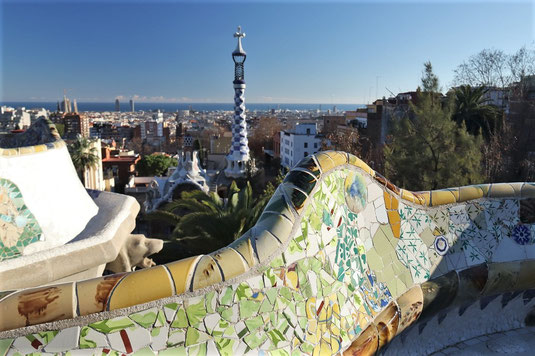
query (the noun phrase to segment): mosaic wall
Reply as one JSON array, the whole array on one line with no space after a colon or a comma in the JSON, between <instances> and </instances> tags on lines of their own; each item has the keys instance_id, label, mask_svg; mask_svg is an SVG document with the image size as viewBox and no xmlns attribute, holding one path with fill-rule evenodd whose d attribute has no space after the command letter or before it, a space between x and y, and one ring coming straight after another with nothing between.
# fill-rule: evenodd
<instances>
[{"instance_id":1,"label":"mosaic wall","mask_svg":"<svg viewBox=\"0 0 535 356\"><path fill-rule=\"evenodd\" d=\"M7 294L0 302L0 331L34 324L115 310L150 302L143 311L130 312L125 308L121 316L88 324L81 321L59 331L51 330L0 340L0 354L58 353L76 349L78 354L139 354L236 355L248 353L278 355L327 355L345 351L354 354L372 354L412 324L461 301L478 300L485 295L535 288L535 225L519 217L522 198L535 198L535 184L526 183L464 187L441 191L414 193L398 189L353 156L334 151L306 158L290 172L271 200L254 228L228 247L205 256L200 256L137 272ZM38 308L33 308L30 301L44 301ZM171 296L165 304L156 300Z\"/></svg>"},{"instance_id":2,"label":"mosaic wall","mask_svg":"<svg viewBox=\"0 0 535 356\"><path fill-rule=\"evenodd\" d=\"M0 178L0 261L13 258L21 255L25 247L32 243L43 239L41 230L38 223L33 215L25 205L22 195L17 186L9 180Z\"/></svg>"}]
</instances>

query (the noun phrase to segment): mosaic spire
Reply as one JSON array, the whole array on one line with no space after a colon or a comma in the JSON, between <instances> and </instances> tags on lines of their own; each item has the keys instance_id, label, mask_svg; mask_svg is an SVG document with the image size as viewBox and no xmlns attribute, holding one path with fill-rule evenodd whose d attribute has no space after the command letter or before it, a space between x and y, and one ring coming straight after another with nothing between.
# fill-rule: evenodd
<instances>
[{"instance_id":1,"label":"mosaic spire","mask_svg":"<svg viewBox=\"0 0 535 356\"><path fill-rule=\"evenodd\" d=\"M246 53L243 49L241 40L246 36L238 25L238 29L234 36L238 41L236 49L232 52L232 57L235 64L235 77L233 82L235 93L234 100L235 104L234 111L234 116L232 126L232 141L229 154L227 156L227 166L224 174L228 177L237 178L246 176L246 169L250 159L247 135L245 108L244 99L244 92L246 87L244 79L244 64L246 57Z\"/></svg>"}]
</instances>

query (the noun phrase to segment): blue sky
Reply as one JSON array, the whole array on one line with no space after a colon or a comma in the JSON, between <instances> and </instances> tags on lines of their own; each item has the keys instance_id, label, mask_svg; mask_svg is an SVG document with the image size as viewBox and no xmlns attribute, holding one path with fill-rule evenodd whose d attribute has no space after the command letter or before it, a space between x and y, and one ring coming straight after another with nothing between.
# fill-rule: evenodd
<instances>
[{"instance_id":1,"label":"blue sky","mask_svg":"<svg viewBox=\"0 0 535 356\"><path fill-rule=\"evenodd\" d=\"M274 3L255 1L244 3L224 1L201 2L85 1L1 1L1 80L0 101L57 101L67 88L68 96L79 101L110 101L119 96L126 99L136 95L137 101L202 102L232 102L233 63L230 55L236 43L232 35L238 25L242 26L247 35L243 43L248 55L245 65L246 101L284 103L365 103L376 96L389 95L385 87L395 93L415 89L419 83L424 61L431 61L444 89L451 83L456 65L484 48L497 48L511 54L523 45L535 45L534 6L532 1L514 2L460 1L438 2L323 2L299 1Z\"/></svg>"}]
</instances>

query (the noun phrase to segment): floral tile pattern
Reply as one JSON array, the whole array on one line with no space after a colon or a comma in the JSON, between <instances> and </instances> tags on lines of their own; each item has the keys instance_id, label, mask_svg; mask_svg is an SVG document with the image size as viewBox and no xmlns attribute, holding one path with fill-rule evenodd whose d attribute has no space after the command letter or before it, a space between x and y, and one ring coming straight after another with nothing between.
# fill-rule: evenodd
<instances>
[{"instance_id":1,"label":"floral tile pattern","mask_svg":"<svg viewBox=\"0 0 535 356\"><path fill-rule=\"evenodd\" d=\"M384 179L374 178L374 172L362 163L340 153L323 153L318 157L306 158L279 189L255 227L228 248L226 255L242 259L243 269L256 267L243 277L226 280L223 272L218 278L223 282L210 283L210 270L223 271L224 262L223 252L196 258L160 268L159 275L169 277L176 290L189 292L175 297L167 304L151 305L127 315L102 320L67 330L23 336L0 344L10 354L48 351L47 345L55 353L76 352L99 355L140 354L235 355L239 354L308 355L336 354L350 348L351 352L373 352L415 321L423 314L448 306L458 292L457 271L463 271L463 280L476 281L480 292L489 288L503 288L529 276L529 264L517 266L511 261L494 269L494 260L507 261L498 246L513 246L524 251L533 244L534 225L519 223L519 198L487 198L434 206L443 192L449 194L448 199L467 195L447 191L412 193L400 190ZM148 271L142 277L118 279L116 288L99 296L108 311L122 284L128 293L144 287L142 303L148 302L145 295L152 283L162 284L165 278ZM130 293L128 301L136 301Z\"/></svg>"},{"instance_id":2,"label":"floral tile pattern","mask_svg":"<svg viewBox=\"0 0 535 356\"><path fill-rule=\"evenodd\" d=\"M32 243L39 241L43 239L41 228L30 210L25 206L22 194L16 185L9 180L0 178L0 261L17 257L22 254L25 247Z\"/></svg>"}]
</instances>

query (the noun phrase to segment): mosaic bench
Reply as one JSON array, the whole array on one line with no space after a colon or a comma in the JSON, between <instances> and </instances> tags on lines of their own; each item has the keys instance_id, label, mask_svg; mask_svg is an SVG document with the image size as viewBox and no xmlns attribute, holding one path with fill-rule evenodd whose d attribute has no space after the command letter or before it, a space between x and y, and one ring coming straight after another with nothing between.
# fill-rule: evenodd
<instances>
[{"instance_id":1,"label":"mosaic bench","mask_svg":"<svg viewBox=\"0 0 535 356\"><path fill-rule=\"evenodd\" d=\"M355 156L341 152L322 152L304 159L289 172L253 228L229 246L215 252L129 273L0 294L0 354L59 353L106 355L132 354L141 355L234 355L238 354L311 355L337 354L368 355L376 353L409 354L428 354L464 340L494 332L522 328L529 322L535 302L535 231L532 200L535 196L535 183L490 184L422 192L412 192L397 188Z\"/></svg>"},{"instance_id":2,"label":"mosaic bench","mask_svg":"<svg viewBox=\"0 0 535 356\"><path fill-rule=\"evenodd\" d=\"M23 133L0 137L0 291L12 290L43 285L61 281L74 281L102 275L105 264L114 261L135 226L135 219L140 207L135 198L107 192L87 192L78 177L65 143L60 137L51 120L39 119Z\"/></svg>"}]
</instances>

